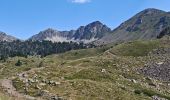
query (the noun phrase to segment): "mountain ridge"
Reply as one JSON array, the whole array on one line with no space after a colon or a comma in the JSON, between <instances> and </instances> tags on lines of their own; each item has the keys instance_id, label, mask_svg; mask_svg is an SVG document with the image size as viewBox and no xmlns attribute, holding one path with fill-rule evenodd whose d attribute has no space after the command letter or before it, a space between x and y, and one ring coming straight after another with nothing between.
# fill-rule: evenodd
<instances>
[{"instance_id":1,"label":"mountain ridge","mask_svg":"<svg viewBox=\"0 0 170 100\"><path fill-rule=\"evenodd\" d=\"M148 8L138 13L126 21L122 23L116 28L112 30L107 26L99 21L95 21L84 26L80 26L79 28L75 30L65 31L60 31L50 28L47 29L43 31L40 31L38 34L34 35L27 40L32 40L34 41L39 40L37 41L48 40L54 42L71 42L69 41L78 42L82 42L86 43L93 42L100 45L114 42L115 43L119 42L123 42L141 39L142 40L156 39L161 33L164 29L170 26L170 13L165 11L153 8ZM2 37L1 40L3 40Z\"/></svg>"},{"instance_id":2,"label":"mountain ridge","mask_svg":"<svg viewBox=\"0 0 170 100\"><path fill-rule=\"evenodd\" d=\"M122 42L135 40L140 39L145 40L152 39L156 39L159 35L162 30L167 27L170 26L170 13L160 10L152 8L148 8L138 13L132 17L128 20L119 25L119 26L112 31L112 35L106 36L104 37L100 40L98 41L104 43L105 41L105 44L113 42Z\"/></svg>"},{"instance_id":3,"label":"mountain ridge","mask_svg":"<svg viewBox=\"0 0 170 100\"><path fill-rule=\"evenodd\" d=\"M45 40L49 40L55 42L62 42L66 41L67 42L71 41L76 42L90 42L94 40L96 40L101 38L106 34L104 33L111 32L111 29L105 25L103 24L99 21L94 21L96 22L93 22L85 26L80 26L77 30L63 31L58 31L54 29L50 28L47 29L35 35L28 39L30 40L34 40L32 41L38 40L40 41Z\"/></svg>"}]
</instances>

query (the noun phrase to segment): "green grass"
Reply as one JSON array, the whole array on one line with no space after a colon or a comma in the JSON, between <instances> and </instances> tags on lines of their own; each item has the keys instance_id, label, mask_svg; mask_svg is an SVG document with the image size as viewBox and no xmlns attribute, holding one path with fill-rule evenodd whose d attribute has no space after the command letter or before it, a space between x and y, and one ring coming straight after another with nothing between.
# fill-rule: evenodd
<instances>
[{"instance_id":1,"label":"green grass","mask_svg":"<svg viewBox=\"0 0 170 100\"><path fill-rule=\"evenodd\" d=\"M121 44L117 46L110 50L110 52L116 55L123 56L132 56L136 57L141 56L147 56L148 54L148 53L157 48L160 46L160 42L157 40L154 40L150 41L135 41Z\"/></svg>"},{"instance_id":2,"label":"green grass","mask_svg":"<svg viewBox=\"0 0 170 100\"><path fill-rule=\"evenodd\" d=\"M155 96L157 96L168 99L169 100L170 100L170 96L169 96L155 92L156 91L145 89L137 89L139 90L135 90L134 92L139 95L143 94L150 97Z\"/></svg>"},{"instance_id":3,"label":"green grass","mask_svg":"<svg viewBox=\"0 0 170 100\"><path fill-rule=\"evenodd\" d=\"M156 80L153 79L147 80L146 77L138 73L137 74L137 69L142 67L151 60L157 62L161 60L161 57L157 56L153 58L147 55L148 53L157 48L162 47L162 42L158 40L152 40L150 41L137 41L125 43L112 47L110 46L88 49L70 51L62 54L50 55L46 57L42 58L33 57L23 58L19 58L17 57L8 59L7 62L2 63L0 66L1 70L3 68L1 76L3 78L7 76L10 77L14 75L17 78L13 80L14 85L19 92L25 93L24 88L24 83L18 78L16 74L21 72L30 70L32 68L37 68L44 67L44 69L36 70L32 73L28 73L28 78L32 78L36 75L38 76L37 80L39 81L29 85L27 93L32 96L38 96L41 91L44 90L48 91L53 94L63 97L64 99L81 100L104 100L102 99L109 100L151 100L151 97L154 95L169 99L169 95L168 93L170 88L166 84L162 84L159 91L153 87L148 84ZM39 84L44 80L59 82L62 84L54 86L47 83L44 87ZM15 64L18 60L18 59L22 61L22 66L15 66ZM36 86L40 86L41 90L37 89ZM102 69L105 69L105 72L102 72ZM166 47L170 47L170 46L166 45ZM136 83L133 81L135 79Z\"/></svg>"},{"instance_id":4,"label":"green grass","mask_svg":"<svg viewBox=\"0 0 170 100\"><path fill-rule=\"evenodd\" d=\"M1 93L0 94L0 100L11 100L13 99L8 96Z\"/></svg>"},{"instance_id":5,"label":"green grass","mask_svg":"<svg viewBox=\"0 0 170 100\"><path fill-rule=\"evenodd\" d=\"M31 69L31 68L35 68L38 67L39 63L43 60L41 58L33 57L26 58L20 57L13 57L15 58L10 58L6 60L8 61L1 63L0 62L0 67L1 71L0 78L14 76L18 75L16 74L23 71L27 71ZM21 66L17 66L14 64L16 64L19 59L23 64Z\"/></svg>"}]
</instances>

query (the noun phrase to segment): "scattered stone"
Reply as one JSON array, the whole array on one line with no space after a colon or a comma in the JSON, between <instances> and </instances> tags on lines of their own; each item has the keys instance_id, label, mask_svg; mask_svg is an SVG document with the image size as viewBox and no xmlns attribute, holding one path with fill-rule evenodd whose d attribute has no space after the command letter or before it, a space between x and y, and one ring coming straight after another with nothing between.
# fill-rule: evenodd
<instances>
[{"instance_id":1,"label":"scattered stone","mask_svg":"<svg viewBox=\"0 0 170 100\"><path fill-rule=\"evenodd\" d=\"M165 61L167 62L162 63L164 62L156 63L150 63L148 66L141 69L138 71L148 77L152 77L151 78L163 81L170 81L170 76L169 78L170 74L170 61Z\"/></svg>"},{"instance_id":2,"label":"scattered stone","mask_svg":"<svg viewBox=\"0 0 170 100\"><path fill-rule=\"evenodd\" d=\"M28 79L28 82L34 83L35 81L32 79Z\"/></svg>"},{"instance_id":3,"label":"scattered stone","mask_svg":"<svg viewBox=\"0 0 170 100\"><path fill-rule=\"evenodd\" d=\"M134 79L130 80L134 83L136 83L138 82Z\"/></svg>"},{"instance_id":4,"label":"scattered stone","mask_svg":"<svg viewBox=\"0 0 170 100\"><path fill-rule=\"evenodd\" d=\"M115 64L113 64L113 66L118 66Z\"/></svg>"},{"instance_id":5,"label":"scattered stone","mask_svg":"<svg viewBox=\"0 0 170 100\"><path fill-rule=\"evenodd\" d=\"M45 83L50 84L49 80L45 80Z\"/></svg>"},{"instance_id":6,"label":"scattered stone","mask_svg":"<svg viewBox=\"0 0 170 100\"><path fill-rule=\"evenodd\" d=\"M104 73L106 72L106 69L102 69L101 72Z\"/></svg>"},{"instance_id":7,"label":"scattered stone","mask_svg":"<svg viewBox=\"0 0 170 100\"><path fill-rule=\"evenodd\" d=\"M35 79L35 82L39 82L39 80Z\"/></svg>"},{"instance_id":8,"label":"scattered stone","mask_svg":"<svg viewBox=\"0 0 170 100\"><path fill-rule=\"evenodd\" d=\"M46 83L46 80L44 79L41 81L44 83Z\"/></svg>"},{"instance_id":9,"label":"scattered stone","mask_svg":"<svg viewBox=\"0 0 170 100\"><path fill-rule=\"evenodd\" d=\"M162 98L155 95L156 96L152 96L152 100L167 100L169 99Z\"/></svg>"},{"instance_id":10,"label":"scattered stone","mask_svg":"<svg viewBox=\"0 0 170 100\"><path fill-rule=\"evenodd\" d=\"M37 86L36 84L36 89L42 90L41 89L38 85Z\"/></svg>"},{"instance_id":11,"label":"scattered stone","mask_svg":"<svg viewBox=\"0 0 170 100\"><path fill-rule=\"evenodd\" d=\"M49 81L49 84L54 84L54 81Z\"/></svg>"},{"instance_id":12,"label":"scattered stone","mask_svg":"<svg viewBox=\"0 0 170 100\"><path fill-rule=\"evenodd\" d=\"M160 62L156 64L161 65L165 62Z\"/></svg>"},{"instance_id":13,"label":"scattered stone","mask_svg":"<svg viewBox=\"0 0 170 100\"><path fill-rule=\"evenodd\" d=\"M57 96L53 96L52 95L51 100L62 100L62 98Z\"/></svg>"},{"instance_id":14,"label":"scattered stone","mask_svg":"<svg viewBox=\"0 0 170 100\"><path fill-rule=\"evenodd\" d=\"M29 76L26 74L22 74L22 78L23 76L24 78Z\"/></svg>"},{"instance_id":15,"label":"scattered stone","mask_svg":"<svg viewBox=\"0 0 170 100\"><path fill-rule=\"evenodd\" d=\"M45 86L47 84L43 83L38 84L41 86Z\"/></svg>"},{"instance_id":16,"label":"scattered stone","mask_svg":"<svg viewBox=\"0 0 170 100\"><path fill-rule=\"evenodd\" d=\"M42 90L44 91L43 92L48 93L50 92L46 90Z\"/></svg>"},{"instance_id":17,"label":"scattered stone","mask_svg":"<svg viewBox=\"0 0 170 100\"><path fill-rule=\"evenodd\" d=\"M62 83L58 82L54 82L55 85L60 85Z\"/></svg>"}]
</instances>

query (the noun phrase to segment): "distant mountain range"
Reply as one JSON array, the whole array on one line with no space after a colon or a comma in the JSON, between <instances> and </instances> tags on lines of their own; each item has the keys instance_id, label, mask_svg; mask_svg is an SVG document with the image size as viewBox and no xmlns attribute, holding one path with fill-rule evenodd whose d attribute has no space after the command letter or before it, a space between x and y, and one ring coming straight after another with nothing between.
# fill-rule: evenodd
<instances>
[{"instance_id":1,"label":"distant mountain range","mask_svg":"<svg viewBox=\"0 0 170 100\"><path fill-rule=\"evenodd\" d=\"M80 26L77 30L65 31L58 31L54 29L49 28L49 29L42 31L38 34L31 37L29 40L33 40L33 41L37 40L40 41L45 40L49 40L55 42L62 42L66 41L67 42L71 41L76 42L84 42L86 43L94 41L102 38L106 33L110 33L111 31L112 30L105 25L98 21L95 22L91 23L85 26Z\"/></svg>"},{"instance_id":2,"label":"distant mountain range","mask_svg":"<svg viewBox=\"0 0 170 100\"><path fill-rule=\"evenodd\" d=\"M117 27L116 29L112 30L108 27L102 23L98 21L96 21L85 26L80 26L77 30L65 31L58 31L54 29L49 28L49 29L44 30L28 39L29 40L36 41L36 40L40 41L45 40L49 40L55 42L67 42L71 41L76 42L82 42L86 43L93 42L99 44L105 44L113 42L121 42L134 40L139 39L147 40L150 39L155 39L160 36L165 35L161 33L163 30L170 26L170 13L161 10L150 8L142 11L137 14ZM18 39L1 32L0 35L0 41L12 41Z\"/></svg>"}]
</instances>

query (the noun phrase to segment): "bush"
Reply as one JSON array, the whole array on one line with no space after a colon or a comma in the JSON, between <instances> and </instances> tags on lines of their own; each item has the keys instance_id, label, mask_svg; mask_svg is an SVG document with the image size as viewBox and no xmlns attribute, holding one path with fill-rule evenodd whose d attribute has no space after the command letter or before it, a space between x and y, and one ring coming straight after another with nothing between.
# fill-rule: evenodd
<instances>
[{"instance_id":1,"label":"bush","mask_svg":"<svg viewBox=\"0 0 170 100\"><path fill-rule=\"evenodd\" d=\"M135 90L134 93L137 94L141 94L143 92L140 90Z\"/></svg>"},{"instance_id":2,"label":"bush","mask_svg":"<svg viewBox=\"0 0 170 100\"><path fill-rule=\"evenodd\" d=\"M15 65L16 66L21 66L22 64L23 63L19 60L18 60Z\"/></svg>"}]
</instances>

